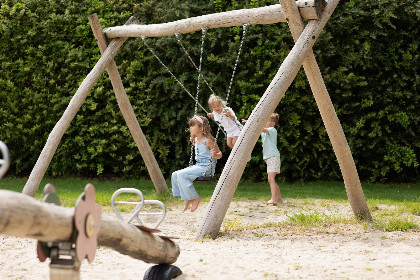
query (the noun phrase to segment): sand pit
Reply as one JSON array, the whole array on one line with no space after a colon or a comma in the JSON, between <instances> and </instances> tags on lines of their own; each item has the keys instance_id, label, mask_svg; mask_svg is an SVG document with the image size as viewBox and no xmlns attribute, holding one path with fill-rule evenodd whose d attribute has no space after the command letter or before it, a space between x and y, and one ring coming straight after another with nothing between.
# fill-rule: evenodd
<instances>
[{"instance_id":1,"label":"sand pit","mask_svg":"<svg viewBox=\"0 0 420 280\"><path fill-rule=\"evenodd\" d=\"M303 228L294 226L274 227L269 224L284 221L290 213L302 211L302 207L295 207L295 201L286 199L283 206L266 206L263 201L251 200L231 203L220 237L215 240L208 239L194 240L195 233L208 204L203 202L195 213L181 213L181 204L167 206L168 210L167 217L160 227L163 235L180 237L175 241L180 245L181 253L175 265L179 267L184 273L175 279L357 279L420 279L420 231L402 232L385 232L358 224L338 224L326 227ZM0 236L0 279L49 279L48 261L42 264L36 257L36 240L14 238L9 236ZM84 261L81 268L81 279L142 279L146 270L152 265L131 258L101 246L97 251L96 258L92 264ZM352 216L350 205L332 204L327 206L315 206L318 210L344 216Z\"/></svg>"}]
</instances>

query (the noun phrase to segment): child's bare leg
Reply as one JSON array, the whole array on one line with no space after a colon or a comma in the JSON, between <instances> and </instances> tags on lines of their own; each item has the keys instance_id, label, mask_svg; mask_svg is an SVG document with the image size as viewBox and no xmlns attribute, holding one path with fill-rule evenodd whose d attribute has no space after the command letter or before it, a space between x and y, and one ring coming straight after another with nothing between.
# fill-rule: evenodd
<instances>
[{"instance_id":1,"label":"child's bare leg","mask_svg":"<svg viewBox=\"0 0 420 280\"><path fill-rule=\"evenodd\" d=\"M192 203L191 210L189 211L193 212L198 208L200 201L201 203L202 197L198 197L198 198L191 200L191 205Z\"/></svg>"},{"instance_id":2,"label":"child's bare leg","mask_svg":"<svg viewBox=\"0 0 420 280\"><path fill-rule=\"evenodd\" d=\"M233 148L238 138L238 136L234 136L233 138L232 136L232 147L230 148Z\"/></svg>"},{"instance_id":3,"label":"child's bare leg","mask_svg":"<svg viewBox=\"0 0 420 280\"><path fill-rule=\"evenodd\" d=\"M280 191L280 189L275 179L276 173L274 172L269 172L268 175L268 181L270 186L272 197L271 195L271 200L266 203L271 204L283 203Z\"/></svg>"},{"instance_id":4,"label":"child's bare leg","mask_svg":"<svg viewBox=\"0 0 420 280\"><path fill-rule=\"evenodd\" d=\"M186 210L187 210L189 206L192 202L192 200L186 200L184 204L183 214Z\"/></svg>"},{"instance_id":5,"label":"child's bare leg","mask_svg":"<svg viewBox=\"0 0 420 280\"><path fill-rule=\"evenodd\" d=\"M232 137L227 137L227 146L231 148L232 150L233 147L233 143L232 145L233 139Z\"/></svg>"},{"instance_id":6,"label":"child's bare leg","mask_svg":"<svg viewBox=\"0 0 420 280\"><path fill-rule=\"evenodd\" d=\"M231 150L234 146L238 138L238 136L233 136L235 137L227 137L227 144L229 148L230 146Z\"/></svg>"}]
</instances>

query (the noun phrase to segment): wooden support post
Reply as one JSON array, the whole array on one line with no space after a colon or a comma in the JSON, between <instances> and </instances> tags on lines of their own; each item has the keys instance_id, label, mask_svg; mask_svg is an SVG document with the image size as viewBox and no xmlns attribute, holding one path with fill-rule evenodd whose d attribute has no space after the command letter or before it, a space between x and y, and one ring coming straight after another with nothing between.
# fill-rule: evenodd
<instances>
[{"instance_id":1,"label":"wooden support post","mask_svg":"<svg viewBox=\"0 0 420 280\"><path fill-rule=\"evenodd\" d=\"M206 15L179 20L173 22L158 24L143 25L117 26L103 29L107 38L126 37L139 37L144 36L151 37L172 36L178 33L183 34L201 30L202 28L206 28L210 29L226 27L241 26L246 23L251 25L262 24L271 24L286 21L281 9L281 5L278 4L259 8L249 9L244 9L225 12ZM325 6L325 2L322 0L297 1L302 17L306 20L319 19L320 12Z\"/></svg>"},{"instance_id":2,"label":"wooden support post","mask_svg":"<svg viewBox=\"0 0 420 280\"><path fill-rule=\"evenodd\" d=\"M303 66L322 118L339 164L344 180L348 198L353 211L356 217L367 220L371 220L371 216L366 202L353 158L343 130L335 111L324 82L322 76L321 72L317 64L314 53L311 49L303 62ZM295 42L304 29L304 24L294 0L279 0L284 14L286 17Z\"/></svg>"},{"instance_id":3,"label":"wooden support post","mask_svg":"<svg viewBox=\"0 0 420 280\"><path fill-rule=\"evenodd\" d=\"M151 149L142 131L128 97L126 93L116 64L113 59L108 65L107 69L117 100L118 104L129 129L145 163L152 181L153 181L157 193L167 192L169 191L165 180ZM88 17L94 36L97 41L101 54L103 54L107 47L107 42L102 30L97 14L94 14ZM139 23L136 21L132 23Z\"/></svg>"},{"instance_id":4,"label":"wooden support post","mask_svg":"<svg viewBox=\"0 0 420 280\"><path fill-rule=\"evenodd\" d=\"M236 188L242 175L244 169L252 150L255 145L266 122L274 111L279 102L294 79L307 54L312 48L315 42L338 3L340 0L330 0L327 5L319 20L310 21L307 25L292 49L284 61L264 94L252 112L241 133L228 159L209 204L196 235L196 238L202 238L209 235L213 238L216 238Z\"/></svg>"},{"instance_id":5,"label":"wooden support post","mask_svg":"<svg viewBox=\"0 0 420 280\"><path fill-rule=\"evenodd\" d=\"M87 75L71 100L63 115L54 127L48 138L46 143L36 163L24 188L22 193L32 196L34 196L44 175L59 144L62 137L78 111L83 104L89 92L106 68L111 60L112 61L119 49L127 38L119 38L112 40L108 47L89 74ZM129 19L128 24L134 19Z\"/></svg>"},{"instance_id":6,"label":"wooden support post","mask_svg":"<svg viewBox=\"0 0 420 280\"><path fill-rule=\"evenodd\" d=\"M78 267L62 267L51 265L50 266L50 280L77 280L81 279L80 276L80 266Z\"/></svg>"},{"instance_id":7,"label":"wooden support post","mask_svg":"<svg viewBox=\"0 0 420 280\"><path fill-rule=\"evenodd\" d=\"M48 203L44 203L26 195L4 190L0 190L0 227L0 234L12 235L18 237L36 239L43 242L56 241L65 241L70 240L73 232L73 226L74 208L68 208ZM161 237L145 231L140 230L135 226L124 222L115 217L102 215L101 227L98 236L98 245L111 248L121 253L146 262L159 264L164 263L170 264L176 261L180 253L178 245L169 239Z\"/></svg>"}]
</instances>

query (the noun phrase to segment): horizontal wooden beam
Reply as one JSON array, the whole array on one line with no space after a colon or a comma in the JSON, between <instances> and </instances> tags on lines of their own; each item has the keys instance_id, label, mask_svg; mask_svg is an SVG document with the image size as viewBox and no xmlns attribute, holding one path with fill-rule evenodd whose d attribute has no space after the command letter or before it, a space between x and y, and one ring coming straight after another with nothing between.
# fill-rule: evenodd
<instances>
[{"instance_id":1,"label":"horizontal wooden beam","mask_svg":"<svg viewBox=\"0 0 420 280\"><path fill-rule=\"evenodd\" d=\"M213 28L218 28L238 26L245 24L257 25L258 24L272 24L280 22L286 22L280 3L264 7L249 9L236 10L200 16L189 18L167 23L144 25L135 25L110 27L103 30L105 34L108 38L125 37L143 37L141 36L153 37L172 36L178 33L183 34L198 31L204 28L212 29ZM298 0L297 3L301 15L304 20L318 20L326 4L325 0L312 0L304 1Z\"/></svg>"},{"instance_id":2,"label":"horizontal wooden beam","mask_svg":"<svg viewBox=\"0 0 420 280\"><path fill-rule=\"evenodd\" d=\"M10 235L18 237L36 239L43 242L56 241L67 241L71 238L73 230L73 224L74 208L69 208L39 201L27 195L5 190L0 190L0 234ZM111 248L121 253L149 263L174 263L177 259L180 253L178 245L170 240L148 232L140 230L132 224L128 224L112 216L102 215L101 228L98 235L98 245Z\"/></svg>"}]
</instances>

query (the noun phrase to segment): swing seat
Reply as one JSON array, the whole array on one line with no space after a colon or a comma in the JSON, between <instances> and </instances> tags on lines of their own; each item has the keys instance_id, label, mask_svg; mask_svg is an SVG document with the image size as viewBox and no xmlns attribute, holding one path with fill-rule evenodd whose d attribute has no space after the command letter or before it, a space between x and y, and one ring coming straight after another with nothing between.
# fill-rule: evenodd
<instances>
[{"instance_id":1,"label":"swing seat","mask_svg":"<svg viewBox=\"0 0 420 280\"><path fill-rule=\"evenodd\" d=\"M213 176L199 176L201 177L197 177L195 180L195 182L209 182L218 181L216 180L218 179Z\"/></svg>"}]
</instances>

